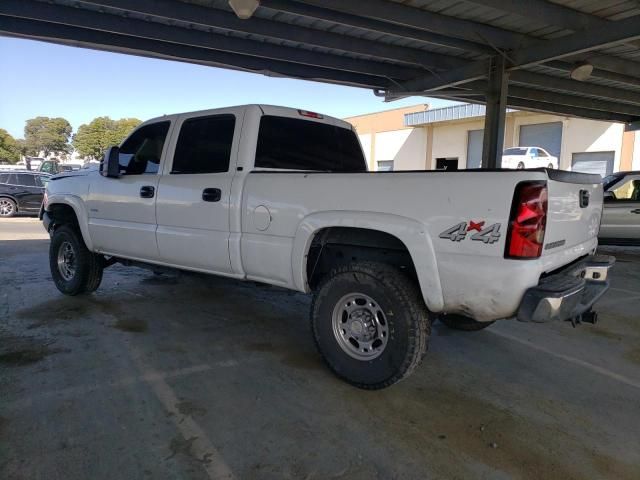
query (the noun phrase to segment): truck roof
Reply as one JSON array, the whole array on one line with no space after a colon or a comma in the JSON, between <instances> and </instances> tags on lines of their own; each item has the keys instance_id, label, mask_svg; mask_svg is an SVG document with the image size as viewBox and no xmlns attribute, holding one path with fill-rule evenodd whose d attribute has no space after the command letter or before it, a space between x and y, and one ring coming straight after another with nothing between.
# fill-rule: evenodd
<instances>
[{"instance_id":1,"label":"truck roof","mask_svg":"<svg viewBox=\"0 0 640 480\"><path fill-rule=\"evenodd\" d=\"M343 128L354 129L351 124L341 119L326 115L320 112L313 112L303 109L265 104L247 104L240 105L184 112L174 113L152 118L145 121L144 124L162 120L169 120L181 115L190 115L199 114L204 115L215 114L222 111L236 110L247 110L251 108L255 108L261 110L264 115L269 115L293 117L299 117L302 119L335 125Z\"/></svg>"}]
</instances>

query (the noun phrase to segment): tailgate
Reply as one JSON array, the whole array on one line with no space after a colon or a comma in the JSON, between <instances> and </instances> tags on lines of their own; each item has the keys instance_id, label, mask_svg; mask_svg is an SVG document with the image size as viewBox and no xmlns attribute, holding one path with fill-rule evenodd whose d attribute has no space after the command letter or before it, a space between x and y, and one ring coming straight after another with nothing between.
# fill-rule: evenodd
<instances>
[{"instance_id":1,"label":"tailgate","mask_svg":"<svg viewBox=\"0 0 640 480\"><path fill-rule=\"evenodd\" d=\"M548 176L548 216L544 244L543 256L549 255L583 244L596 238L599 231L603 202L603 192L601 176L556 170L547 170Z\"/></svg>"}]
</instances>

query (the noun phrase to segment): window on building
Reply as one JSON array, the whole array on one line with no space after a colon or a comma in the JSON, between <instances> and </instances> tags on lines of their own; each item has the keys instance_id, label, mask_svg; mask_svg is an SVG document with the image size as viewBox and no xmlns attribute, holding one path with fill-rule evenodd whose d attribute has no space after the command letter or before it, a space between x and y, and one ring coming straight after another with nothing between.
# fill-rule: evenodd
<instances>
[{"instance_id":1,"label":"window on building","mask_svg":"<svg viewBox=\"0 0 640 480\"><path fill-rule=\"evenodd\" d=\"M187 119L182 125L176 147L171 174L198 174L227 172L229 168L235 124L235 115L226 114L213 116Z\"/></svg>"},{"instance_id":2,"label":"window on building","mask_svg":"<svg viewBox=\"0 0 640 480\"><path fill-rule=\"evenodd\" d=\"M136 130L125 142L120 149L119 161L120 167L126 175L139 174L154 174L158 172L163 147L170 125L170 121L164 121L143 126Z\"/></svg>"},{"instance_id":3,"label":"window on building","mask_svg":"<svg viewBox=\"0 0 640 480\"><path fill-rule=\"evenodd\" d=\"M291 118L272 116L263 116L261 120L255 159L255 166L261 168L287 169L291 170L341 172L362 172L367 170L364 156L355 132L349 129L313 121Z\"/></svg>"},{"instance_id":4,"label":"window on building","mask_svg":"<svg viewBox=\"0 0 640 480\"><path fill-rule=\"evenodd\" d=\"M394 161L392 160L385 160L383 161L377 161L377 171L393 171L394 169Z\"/></svg>"},{"instance_id":5,"label":"window on building","mask_svg":"<svg viewBox=\"0 0 640 480\"><path fill-rule=\"evenodd\" d=\"M436 170L440 170L453 171L458 170L458 158L456 157L454 158L436 158Z\"/></svg>"}]
</instances>

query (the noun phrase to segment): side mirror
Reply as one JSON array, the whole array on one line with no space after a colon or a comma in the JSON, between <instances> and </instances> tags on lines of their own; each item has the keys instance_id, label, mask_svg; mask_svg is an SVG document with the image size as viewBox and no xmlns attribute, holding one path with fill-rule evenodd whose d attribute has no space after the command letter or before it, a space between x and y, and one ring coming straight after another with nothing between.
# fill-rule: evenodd
<instances>
[{"instance_id":1,"label":"side mirror","mask_svg":"<svg viewBox=\"0 0 640 480\"><path fill-rule=\"evenodd\" d=\"M102 161L100 165L100 172L102 176L116 178L120 176L119 155L119 147L113 146L108 148Z\"/></svg>"},{"instance_id":2,"label":"side mirror","mask_svg":"<svg viewBox=\"0 0 640 480\"><path fill-rule=\"evenodd\" d=\"M605 191L603 194L603 200L606 201L612 201L616 199L615 195L610 191Z\"/></svg>"}]
</instances>

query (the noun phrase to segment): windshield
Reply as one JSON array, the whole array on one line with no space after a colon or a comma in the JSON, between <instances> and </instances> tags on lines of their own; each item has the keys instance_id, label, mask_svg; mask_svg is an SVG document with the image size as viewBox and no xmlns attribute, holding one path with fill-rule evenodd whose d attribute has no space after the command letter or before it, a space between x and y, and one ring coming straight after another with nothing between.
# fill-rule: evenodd
<instances>
[{"instance_id":1,"label":"windshield","mask_svg":"<svg viewBox=\"0 0 640 480\"><path fill-rule=\"evenodd\" d=\"M503 155L526 155L527 149L528 148L509 148L505 150L504 149Z\"/></svg>"},{"instance_id":2,"label":"windshield","mask_svg":"<svg viewBox=\"0 0 640 480\"><path fill-rule=\"evenodd\" d=\"M607 190L619 181L622 177L622 175L618 174L607 175L603 180L603 188L605 191Z\"/></svg>"}]
</instances>

